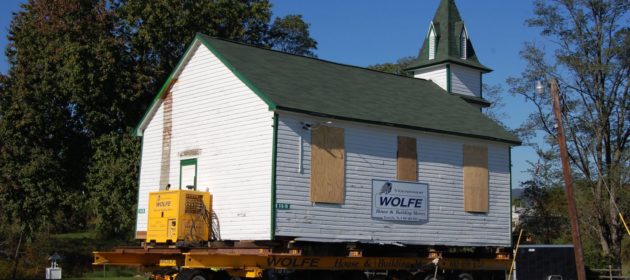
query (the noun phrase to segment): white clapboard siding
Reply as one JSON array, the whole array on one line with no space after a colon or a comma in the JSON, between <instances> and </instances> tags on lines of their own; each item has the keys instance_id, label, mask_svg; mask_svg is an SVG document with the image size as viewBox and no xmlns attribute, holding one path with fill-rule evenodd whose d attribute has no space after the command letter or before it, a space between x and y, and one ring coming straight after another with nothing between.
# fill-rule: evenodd
<instances>
[{"instance_id":1,"label":"white clapboard siding","mask_svg":"<svg viewBox=\"0 0 630 280\"><path fill-rule=\"evenodd\" d=\"M182 71L172 89L173 94L170 181L172 188L178 188L180 177L180 161L184 159L197 158L197 182L198 190L209 190L213 196L212 209L218 218L220 226L220 237L224 240L269 240L271 236L271 186L273 131L273 114L265 103L241 81L211 52L204 45L200 45ZM199 149L200 155L181 157L180 152Z\"/></svg>"},{"instance_id":2,"label":"white clapboard siding","mask_svg":"<svg viewBox=\"0 0 630 280\"><path fill-rule=\"evenodd\" d=\"M452 77L451 86L451 92L456 93L474 96L481 97L481 72L478 70L454 64L451 64L451 73Z\"/></svg>"},{"instance_id":3,"label":"white clapboard siding","mask_svg":"<svg viewBox=\"0 0 630 280\"><path fill-rule=\"evenodd\" d=\"M424 68L415 70L414 75L415 78L419 78L433 81L436 84L445 90L447 90L447 70L445 64L440 64L442 65L438 65Z\"/></svg>"},{"instance_id":4,"label":"white clapboard siding","mask_svg":"<svg viewBox=\"0 0 630 280\"><path fill-rule=\"evenodd\" d=\"M377 243L392 243L399 242L409 244L462 246L510 246L511 233L509 148L507 144L462 137L426 133L415 131L339 121L334 121L331 125L345 128L346 176L345 203L340 205L311 203L309 198L310 166L310 131L302 129L302 122L316 124L322 121L309 116L282 112L279 116L277 167L277 203L290 203L290 210L276 210L276 235L295 237L300 240L332 242L339 241L355 241ZM429 206L428 221L419 223L398 223L371 219L371 179L396 179L396 148L398 135L417 137L419 182L429 183ZM463 144L487 145L489 155L489 214L468 213L464 211L462 154ZM300 136L302 140L302 161L299 157Z\"/></svg>"},{"instance_id":5,"label":"white clapboard siding","mask_svg":"<svg viewBox=\"0 0 630 280\"><path fill-rule=\"evenodd\" d=\"M161 167L163 122L163 110L160 106L145 130L142 140L141 163L140 177L139 182L138 205L136 231L147 231L148 199L149 192L155 191L159 190L160 173Z\"/></svg>"}]
</instances>

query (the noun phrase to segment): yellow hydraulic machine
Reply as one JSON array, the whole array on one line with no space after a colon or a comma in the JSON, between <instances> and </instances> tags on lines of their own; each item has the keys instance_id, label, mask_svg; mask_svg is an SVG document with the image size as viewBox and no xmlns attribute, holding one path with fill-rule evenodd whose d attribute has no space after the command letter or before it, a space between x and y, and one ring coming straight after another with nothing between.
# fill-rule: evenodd
<instances>
[{"instance_id":1,"label":"yellow hydraulic machine","mask_svg":"<svg viewBox=\"0 0 630 280\"><path fill-rule=\"evenodd\" d=\"M154 243L167 244L180 242L191 243L202 242L210 240L211 230L211 200L212 198L211 193L191 190L168 190L166 191L150 192L149 197L148 220L146 240L147 244Z\"/></svg>"}]
</instances>

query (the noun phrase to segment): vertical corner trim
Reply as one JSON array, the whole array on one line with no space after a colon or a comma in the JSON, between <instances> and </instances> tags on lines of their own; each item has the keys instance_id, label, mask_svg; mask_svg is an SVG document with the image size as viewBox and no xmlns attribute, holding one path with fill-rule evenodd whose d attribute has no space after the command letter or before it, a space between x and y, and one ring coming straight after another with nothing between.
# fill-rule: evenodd
<instances>
[{"instance_id":1,"label":"vertical corner trim","mask_svg":"<svg viewBox=\"0 0 630 280\"><path fill-rule=\"evenodd\" d=\"M451 85L452 81L451 74L451 66L450 64L446 64L447 84L447 91L448 93L452 93L452 89Z\"/></svg>"},{"instance_id":2,"label":"vertical corner trim","mask_svg":"<svg viewBox=\"0 0 630 280\"><path fill-rule=\"evenodd\" d=\"M274 112L273 121L273 128L272 151L272 159L271 182L271 207L270 236L270 240L275 240L276 220L276 175L277 153L277 147L278 129L279 117L277 112Z\"/></svg>"},{"instance_id":3,"label":"vertical corner trim","mask_svg":"<svg viewBox=\"0 0 630 280\"><path fill-rule=\"evenodd\" d=\"M513 206L512 201L513 197L512 188L513 187L512 182L513 178L512 177L512 148L511 145L508 149L509 155L508 153L509 169L509 178L510 182L509 186L510 190L510 199L508 214L509 219L510 223L509 233L510 247L513 247L513 242L512 238L513 230L514 225L512 219L512 208Z\"/></svg>"},{"instance_id":4,"label":"vertical corner trim","mask_svg":"<svg viewBox=\"0 0 630 280\"><path fill-rule=\"evenodd\" d=\"M140 152L138 164L138 171L137 188L136 197L137 195L136 210L136 222L134 226L134 232L136 232L136 239L138 239L138 213L140 198L140 184L141 180L142 164L142 158L144 143L144 136L142 136L140 142Z\"/></svg>"}]
</instances>

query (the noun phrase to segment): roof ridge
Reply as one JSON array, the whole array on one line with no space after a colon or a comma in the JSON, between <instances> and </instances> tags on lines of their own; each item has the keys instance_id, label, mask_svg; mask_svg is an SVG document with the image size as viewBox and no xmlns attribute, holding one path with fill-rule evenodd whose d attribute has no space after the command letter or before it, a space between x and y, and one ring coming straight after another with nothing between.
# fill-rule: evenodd
<instances>
[{"instance_id":1,"label":"roof ridge","mask_svg":"<svg viewBox=\"0 0 630 280\"><path fill-rule=\"evenodd\" d=\"M282 54L303 58L309 59L320 62L359 69L378 73L408 79L425 81L429 81L429 80L421 78L410 77L388 72L385 72L365 67L327 60L315 57L306 56L272 49L245 43L229 39L221 38L216 37L207 35L202 33L197 33L208 38L236 44L248 47L251 47L266 51Z\"/></svg>"}]
</instances>

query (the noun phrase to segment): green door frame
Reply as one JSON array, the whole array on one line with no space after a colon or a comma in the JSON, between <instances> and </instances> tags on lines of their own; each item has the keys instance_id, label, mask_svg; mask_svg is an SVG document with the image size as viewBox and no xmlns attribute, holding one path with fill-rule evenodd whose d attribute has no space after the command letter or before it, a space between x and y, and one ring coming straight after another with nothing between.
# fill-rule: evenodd
<instances>
[{"instance_id":1,"label":"green door frame","mask_svg":"<svg viewBox=\"0 0 630 280\"><path fill-rule=\"evenodd\" d=\"M194 189L197 190L197 170L198 172L197 159L195 158L193 159L188 159L180 160L180 165L179 184L179 188L181 191L182 187L182 171L184 166L194 165L195 167L194 185Z\"/></svg>"}]
</instances>

